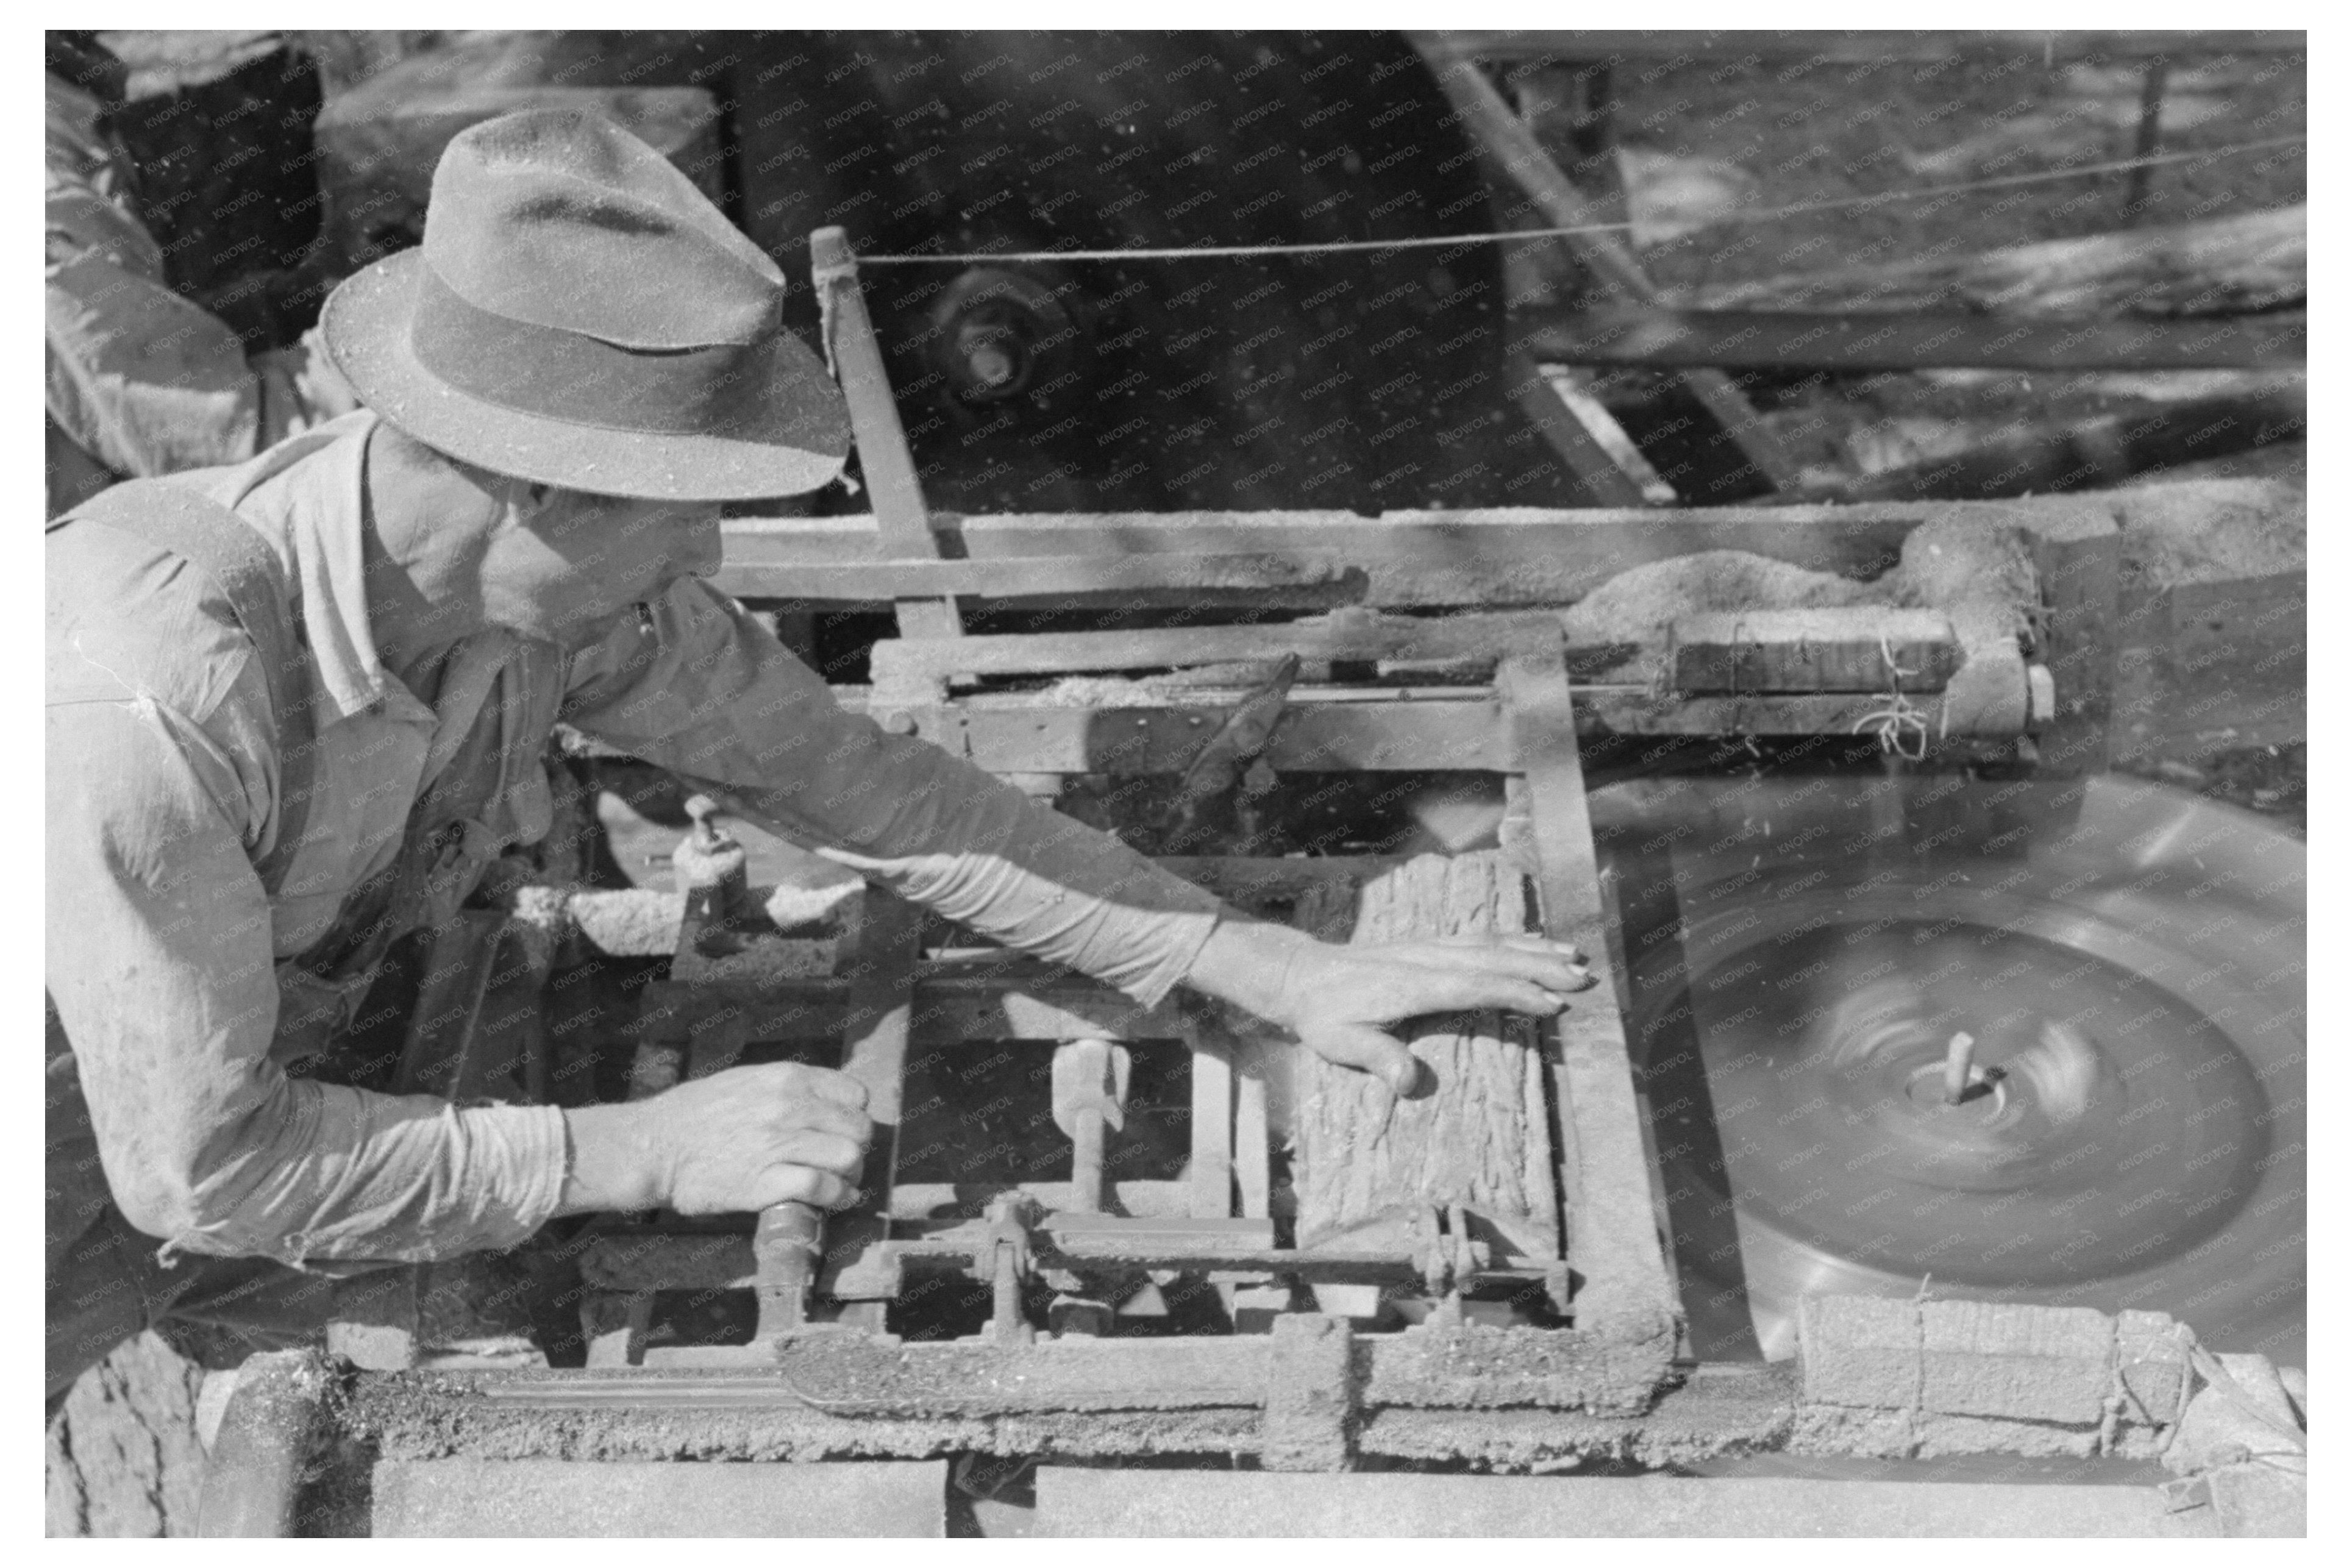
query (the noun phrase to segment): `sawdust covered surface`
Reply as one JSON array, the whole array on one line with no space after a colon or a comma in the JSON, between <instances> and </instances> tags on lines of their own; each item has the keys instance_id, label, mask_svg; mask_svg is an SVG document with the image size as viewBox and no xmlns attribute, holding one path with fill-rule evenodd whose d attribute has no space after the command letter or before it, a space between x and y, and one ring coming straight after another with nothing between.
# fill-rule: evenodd
<instances>
[{"instance_id":1,"label":"sawdust covered surface","mask_svg":"<svg viewBox=\"0 0 2352 1568\"><path fill-rule=\"evenodd\" d=\"M472 1389L429 1374L394 1373L359 1377L338 1407L337 1424L388 1460L462 1457L485 1459L552 1458L584 1461L638 1459L808 1461L860 1458L927 1458L961 1451L1011 1456L1109 1458L1166 1454L1238 1455L1256 1452L1259 1419L1256 1410L1127 1411L933 1419L841 1415L783 1405L766 1408L651 1408L623 1404L589 1407L534 1408L490 1400Z\"/></svg>"}]
</instances>

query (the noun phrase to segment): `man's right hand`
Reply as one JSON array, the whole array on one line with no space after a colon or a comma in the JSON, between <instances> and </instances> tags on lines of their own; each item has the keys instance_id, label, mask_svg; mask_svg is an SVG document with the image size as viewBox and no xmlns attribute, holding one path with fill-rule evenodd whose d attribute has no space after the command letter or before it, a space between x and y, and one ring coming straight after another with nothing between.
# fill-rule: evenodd
<instances>
[{"instance_id":1,"label":"man's right hand","mask_svg":"<svg viewBox=\"0 0 2352 1568\"><path fill-rule=\"evenodd\" d=\"M667 1208L687 1215L757 1211L789 1199L833 1209L850 1201L874 1126L864 1112L865 1087L838 1071L789 1064L769 1064L734 1068L685 1083L647 1100L565 1111L572 1152L560 1213Z\"/></svg>"}]
</instances>

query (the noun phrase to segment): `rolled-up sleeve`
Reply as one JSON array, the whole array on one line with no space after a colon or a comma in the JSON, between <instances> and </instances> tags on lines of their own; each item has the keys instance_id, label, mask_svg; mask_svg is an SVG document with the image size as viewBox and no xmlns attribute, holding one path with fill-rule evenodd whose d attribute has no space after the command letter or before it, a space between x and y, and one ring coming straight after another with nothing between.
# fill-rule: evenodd
<instances>
[{"instance_id":1,"label":"rolled-up sleeve","mask_svg":"<svg viewBox=\"0 0 2352 1568\"><path fill-rule=\"evenodd\" d=\"M148 697L53 703L47 726L47 983L71 1047L108 1184L131 1225L190 1252L306 1260L420 1260L520 1243L556 1212L568 1159L561 1111L552 1107L457 1109L434 1097L393 1097L288 1077L268 1054L278 1012L268 903L246 856L246 813L194 725Z\"/></svg>"},{"instance_id":2,"label":"rolled-up sleeve","mask_svg":"<svg viewBox=\"0 0 2352 1568\"><path fill-rule=\"evenodd\" d=\"M698 581L687 580L655 603L650 635L631 616L575 658L565 718L588 734L707 785L750 816L990 938L1107 981L1149 1005L1158 1002L1188 971L1218 919L1218 900L1109 837L1034 802L1015 789L921 740L887 734L868 719L842 711L829 688L738 605Z\"/></svg>"}]
</instances>

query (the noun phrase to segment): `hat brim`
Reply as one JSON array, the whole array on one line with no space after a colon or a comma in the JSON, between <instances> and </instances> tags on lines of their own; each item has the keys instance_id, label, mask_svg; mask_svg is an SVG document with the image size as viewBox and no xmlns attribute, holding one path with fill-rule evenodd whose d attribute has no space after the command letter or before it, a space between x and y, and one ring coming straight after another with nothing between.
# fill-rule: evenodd
<instances>
[{"instance_id":1,"label":"hat brim","mask_svg":"<svg viewBox=\"0 0 2352 1568\"><path fill-rule=\"evenodd\" d=\"M368 408L434 449L501 474L577 490L651 500L736 500L801 494L820 488L839 475L851 442L845 403L818 358L791 331L781 332L758 426L721 434L653 432L579 424L493 404L448 384L415 360L409 335L413 294L424 261L421 247L394 255L347 279L326 300L320 329L329 357Z\"/></svg>"}]
</instances>

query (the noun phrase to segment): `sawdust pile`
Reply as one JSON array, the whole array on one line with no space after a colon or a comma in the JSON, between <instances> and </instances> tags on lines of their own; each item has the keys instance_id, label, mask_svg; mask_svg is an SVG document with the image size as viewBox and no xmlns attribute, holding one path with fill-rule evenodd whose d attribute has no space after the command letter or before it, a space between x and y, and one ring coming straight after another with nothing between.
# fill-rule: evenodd
<instances>
[{"instance_id":1,"label":"sawdust pile","mask_svg":"<svg viewBox=\"0 0 2352 1568\"><path fill-rule=\"evenodd\" d=\"M1609 579L1561 615L1571 644L1632 643L1644 650L1622 673L1650 670L1664 658L1670 624L1679 616L1716 612L1829 609L1874 605L1967 610L1973 618L1990 611L2011 630L2023 630L2040 596L2027 530L1962 514L1946 514L1925 522L1906 537L1899 565L1874 581L1858 581L1738 550L1704 552L1645 564Z\"/></svg>"}]
</instances>

